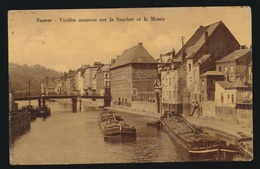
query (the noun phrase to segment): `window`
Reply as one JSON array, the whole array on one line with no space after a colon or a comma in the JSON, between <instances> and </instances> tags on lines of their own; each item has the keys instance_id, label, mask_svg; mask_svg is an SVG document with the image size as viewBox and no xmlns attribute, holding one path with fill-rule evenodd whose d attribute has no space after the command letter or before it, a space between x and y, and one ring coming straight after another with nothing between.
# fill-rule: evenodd
<instances>
[{"instance_id":1,"label":"window","mask_svg":"<svg viewBox=\"0 0 260 169\"><path fill-rule=\"evenodd\" d=\"M227 66L224 67L224 72L227 72Z\"/></svg>"},{"instance_id":2,"label":"window","mask_svg":"<svg viewBox=\"0 0 260 169\"><path fill-rule=\"evenodd\" d=\"M203 101L204 101L204 91L202 91L201 94L200 100Z\"/></svg>"},{"instance_id":3,"label":"window","mask_svg":"<svg viewBox=\"0 0 260 169\"><path fill-rule=\"evenodd\" d=\"M108 79L109 78L109 74L105 74L105 78Z\"/></svg>"},{"instance_id":4,"label":"window","mask_svg":"<svg viewBox=\"0 0 260 169\"><path fill-rule=\"evenodd\" d=\"M169 91L169 98L171 98L171 91Z\"/></svg>"},{"instance_id":5,"label":"window","mask_svg":"<svg viewBox=\"0 0 260 169\"><path fill-rule=\"evenodd\" d=\"M222 68L220 67L218 68L219 72L222 72Z\"/></svg>"},{"instance_id":6,"label":"window","mask_svg":"<svg viewBox=\"0 0 260 169\"><path fill-rule=\"evenodd\" d=\"M234 95L232 93L231 98L233 104L234 102Z\"/></svg>"},{"instance_id":7,"label":"window","mask_svg":"<svg viewBox=\"0 0 260 169\"><path fill-rule=\"evenodd\" d=\"M187 65L189 66L189 71L191 71L191 64Z\"/></svg>"},{"instance_id":8,"label":"window","mask_svg":"<svg viewBox=\"0 0 260 169\"><path fill-rule=\"evenodd\" d=\"M224 103L224 96L225 95L221 94L221 103Z\"/></svg>"},{"instance_id":9,"label":"window","mask_svg":"<svg viewBox=\"0 0 260 169\"><path fill-rule=\"evenodd\" d=\"M169 78L169 86L171 86L171 78Z\"/></svg>"},{"instance_id":10,"label":"window","mask_svg":"<svg viewBox=\"0 0 260 169\"><path fill-rule=\"evenodd\" d=\"M202 79L201 85L204 86L205 85L205 81L203 80Z\"/></svg>"},{"instance_id":11,"label":"window","mask_svg":"<svg viewBox=\"0 0 260 169\"><path fill-rule=\"evenodd\" d=\"M233 65L230 65L230 72L233 72Z\"/></svg>"},{"instance_id":12,"label":"window","mask_svg":"<svg viewBox=\"0 0 260 169\"><path fill-rule=\"evenodd\" d=\"M227 97L227 101L229 104L230 100L230 95L228 93Z\"/></svg>"},{"instance_id":13,"label":"window","mask_svg":"<svg viewBox=\"0 0 260 169\"><path fill-rule=\"evenodd\" d=\"M234 76L232 75L229 76L229 81L234 81Z\"/></svg>"}]
</instances>

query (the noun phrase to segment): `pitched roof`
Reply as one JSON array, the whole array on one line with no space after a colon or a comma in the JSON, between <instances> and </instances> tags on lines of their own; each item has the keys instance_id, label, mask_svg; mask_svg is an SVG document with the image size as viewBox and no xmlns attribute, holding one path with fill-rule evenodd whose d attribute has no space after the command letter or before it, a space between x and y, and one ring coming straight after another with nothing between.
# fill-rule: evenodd
<instances>
[{"instance_id":1,"label":"pitched roof","mask_svg":"<svg viewBox=\"0 0 260 169\"><path fill-rule=\"evenodd\" d=\"M220 63L227 62L235 61L239 58L249 53L250 52L252 51L249 49L238 49L240 50L236 50L231 53L223 58L217 61L216 62L216 63Z\"/></svg>"},{"instance_id":2,"label":"pitched roof","mask_svg":"<svg viewBox=\"0 0 260 169\"><path fill-rule=\"evenodd\" d=\"M231 84L227 87L231 89L235 88L248 87L246 86L245 85L242 78L241 77L237 77L239 78L236 78L236 80L232 82L231 83Z\"/></svg>"},{"instance_id":3,"label":"pitched roof","mask_svg":"<svg viewBox=\"0 0 260 169\"><path fill-rule=\"evenodd\" d=\"M229 86L231 82L223 81L216 81L216 83L218 83L222 88L226 89L227 87L228 86Z\"/></svg>"},{"instance_id":4,"label":"pitched roof","mask_svg":"<svg viewBox=\"0 0 260 169\"><path fill-rule=\"evenodd\" d=\"M241 77L237 77L239 78L236 78L236 80L232 82L222 81L217 81L217 83L221 85L223 88L228 89L232 89L243 88L247 88L249 87L245 85L242 78Z\"/></svg>"},{"instance_id":5,"label":"pitched roof","mask_svg":"<svg viewBox=\"0 0 260 169\"><path fill-rule=\"evenodd\" d=\"M216 71L208 71L206 72L200 76L205 76L218 75L225 75L223 73Z\"/></svg>"},{"instance_id":6,"label":"pitched roof","mask_svg":"<svg viewBox=\"0 0 260 169\"><path fill-rule=\"evenodd\" d=\"M151 63L155 64L159 62L153 58L143 46L142 43L139 43L139 44L131 48L124 51L123 53L110 68L111 69L128 64L135 63Z\"/></svg>"},{"instance_id":7,"label":"pitched roof","mask_svg":"<svg viewBox=\"0 0 260 169\"><path fill-rule=\"evenodd\" d=\"M220 24L223 24L223 22L221 21L214 23L204 27L205 26L200 26L192 36L179 51L176 55L177 58L182 56L183 52L187 53L186 54L186 58L192 58L205 43L205 32L209 33L208 34L208 36L209 38L212 34Z\"/></svg>"},{"instance_id":8,"label":"pitched roof","mask_svg":"<svg viewBox=\"0 0 260 169\"><path fill-rule=\"evenodd\" d=\"M202 64L204 62L209 58L210 58L210 54L205 54L207 55L204 55L199 59L198 60L194 65Z\"/></svg>"},{"instance_id":9,"label":"pitched roof","mask_svg":"<svg viewBox=\"0 0 260 169\"><path fill-rule=\"evenodd\" d=\"M104 66L100 68L100 71L104 72L105 71L109 71L110 65L104 65Z\"/></svg>"}]
</instances>

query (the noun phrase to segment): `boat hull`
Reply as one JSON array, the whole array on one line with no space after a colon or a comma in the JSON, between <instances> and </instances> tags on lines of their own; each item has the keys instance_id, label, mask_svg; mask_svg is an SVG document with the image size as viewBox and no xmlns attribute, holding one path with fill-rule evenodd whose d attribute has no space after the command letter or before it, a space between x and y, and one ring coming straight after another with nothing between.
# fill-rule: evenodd
<instances>
[{"instance_id":1,"label":"boat hull","mask_svg":"<svg viewBox=\"0 0 260 169\"><path fill-rule=\"evenodd\" d=\"M27 111L31 112L30 113L31 121L37 120L36 119L37 117L40 110L40 109L31 105L29 105L25 107L22 107L22 110Z\"/></svg>"},{"instance_id":2,"label":"boat hull","mask_svg":"<svg viewBox=\"0 0 260 169\"><path fill-rule=\"evenodd\" d=\"M44 108L41 108L39 111L37 116L40 117L46 118L47 117L51 115L51 111L50 108L46 108L48 107Z\"/></svg>"},{"instance_id":3,"label":"boat hull","mask_svg":"<svg viewBox=\"0 0 260 169\"><path fill-rule=\"evenodd\" d=\"M173 122L175 117L169 117L171 118L161 120L161 122L166 132L169 136L171 140L175 143L179 153L183 160L188 161L232 161L234 156L240 154L240 151L235 147L226 146L225 141L218 140L207 134L201 134L197 135L197 131L187 124L187 121L183 120L183 125L175 125ZM201 146L194 146L200 142L204 144L204 145L200 147ZM194 140L193 142L190 140ZM212 140L216 139L216 141ZM187 128L189 129L184 129ZM187 130L190 129L192 130Z\"/></svg>"},{"instance_id":4,"label":"boat hull","mask_svg":"<svg viewBox=\"0 0 260 169\"><path fill-rule=\"evenodd\" d=\"M122 127L118 126L118 127L109 128L105 128L103 129L103 133L104 137L113 137L117 136L122 137L135 137L136 135L136 129L134 128L123 127L122 125Z\"/></svg>"},{"instance_id":5,"label":"boat hull","mask_svg":"<svg viewBox=\"0 0 260 169\"><path fill-rule=\"evenodd\" d=\"M9 144L10 144L14 143L15 139L20 136L29 131L31 127L31 125L30 121L31 121L30 117L30 113L27 111L14 111L16 112L12 112L9 120Z\"/></svg>"},{"instance_id":6,"label":"boat hull","mask_svg":"<svg viewBox=\"0 0 260 169\"><path fill-rule=\"evenodd\" d=\"M111 113L101 113L100 119L99 120L99 124L101 128L104 138L135 138L136 136L136 128L135 128L124 122L120 115L118 116Z\"/></svg>"}]
</instances>

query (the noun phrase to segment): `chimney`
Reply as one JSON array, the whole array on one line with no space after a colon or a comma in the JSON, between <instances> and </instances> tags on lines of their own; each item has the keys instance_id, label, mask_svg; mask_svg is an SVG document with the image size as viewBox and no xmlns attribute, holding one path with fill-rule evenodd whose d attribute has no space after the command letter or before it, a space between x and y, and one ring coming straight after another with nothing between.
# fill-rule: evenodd
<instances>
[{"instance_id":1,"label":"chimney","mask_svg":"<svg viewBox=\"0 0 260 169\"><path fill-rule=\"evenodd\" d=\"M160 63L162 63L162 54L160 54Z\"/></svg>"},{"instance_id":2,"label":"chimney","mask_svg":"<svg viewBox=\"0 0 260 169\"><path fill-rule=\"evenodd\" d=\"M206 44L205 54L209 54L209 47L208 38L209 34L208 36L208 31L205 31L204 35L205 33L205 46Z\"/></svg>"},{"instance_id":3,"label":"chimney","mask_svg":"<svg viewBox=\"0 0 260 169\"><path fill-rule=\"evenodd\" d=\"M142 43L137 44L141 46L142 46Z\"/></svg>"},{"instance_id":4,"label":"chimney","mask_svg":"<svg viewBox=\"0 0 260 169\"><path fill-rule=\"evenodd\" d=\"M118 54L117 59L119 59L120 55L119 56Z\"/></svg>"},{"instance_id":5,"label":"chimney","mask_svg":"<svg viewBox=\"0 0 260 169\"><path fill-rule=\"evenodd\" d=\"M181 36L182 46L183 48L184 44L184 36Z\"/></svg>"},{"instance_id":6,"label":"chimney","mask_svg":"<svg viewBox=\"0 0 260 169\"><path fill-rule=\"evenodd\" d=\"M185 59L186 53L183 49L182 54L182 61L186 60Z\"/></svg>"},{"instance_id":7,"label":"chimney","mask_svg":"<svg viewBox=\"0 0 260 169\"><path fill-rule=\"evenodd\" d=\"M246 49L246 45L240 45L240 49Z\"/></svg>"},{"instance_id":8,"label":"chimney","mask_svg":"<svg viewBox=\"0 0 260 169\"><path fill-rule=\"evenodd\" d=\"M173 47L172 52L172 62L175 56L175 49Z\"/></svg>"},{"instance_id":9,"label":"chimney","mask_svg":"<svg viewBox=\"0 0 260 169\"><path fill-rule=\"evenodd\" d=\"M116 59L112 58L114 59L111 59L111 65L113 65L115 63Z\"/></svg>"}]
</instances>

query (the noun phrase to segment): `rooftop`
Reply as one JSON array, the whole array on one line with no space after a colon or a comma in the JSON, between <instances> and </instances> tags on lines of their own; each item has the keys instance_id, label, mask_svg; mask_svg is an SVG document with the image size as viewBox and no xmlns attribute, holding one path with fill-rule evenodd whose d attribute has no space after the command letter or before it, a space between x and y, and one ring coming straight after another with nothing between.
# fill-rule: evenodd
<instances>
[{"instance_id":1,"label":"rooftop","mask_svg":"<svg viewBox=\"0 0 260 169\"><path fill-rule=\"evenodd\" d=\"M251 52L251 50L249 49L238 49L240 50L236 50L223 58L217 61L216 62L216 63L220 63L227 62L235 61L239 58Z\"/></svg>"},{"instance_id":2,"label":"rooftop","mask_svg":"<svg viewBox=\"0 0 260 169\"><path fill-rule=\"evenodd\" d=\"M133 63L149 63L156 64L159 62L153 58L143 46L142 43L139 43L139 44L129 49L125 50L121 56L117 59L113 65L111 65L110 69L111 69L125 65Z\"/></svg>"},{"instance_id":3,"label":"rooftop","mask_svg":"<svg viewBox=\"0 0 260 169\"><path fill-rule=\"evenodd\" d=\"M205 54L207 55L203 55L194 65L202 64L204 62L209 58L210 58L210 54Z\"/></svg>"},{"instance_id":4,"label":"rooftop","mask_svg":"<svg viewBox=\"0 0 260 169\"><path fill-rule=\"evenodd\" d=\"M247 88L249 87L245 85L242 77L238 77L237 79L236 77L236 80L232 82L222 81L217 81L217 83L223 87L223 88L228 89L245 88Z\"/></svg>"},{"instance_id":5,"label":"rooftop","mask_svg":"<svg viewBox=\"0 0 260 169\"><path fill-rule=\"evenodd\" d=\"M206 41L206 36L210 37L212 34L220 24L225 24L221 21L214 23L204 27L205 26L200 26L192 36L185 44L177 54L176 57L182 57L182 56L185 51L186 55L186 58L192 58L205 43ZM206 34L207 31L207 36Z\"/></svg>"},{"instance_id":6,"label":"rooftop","mask_svg":"<svg viewBox=\"0 0 260 169\"><path fill-rule=\"evenodd\" d=\"M208 71L201 75L202 76L208 76L219 75L223 75L223 73L216 71Z\"/></svg>"}]
</instances>

